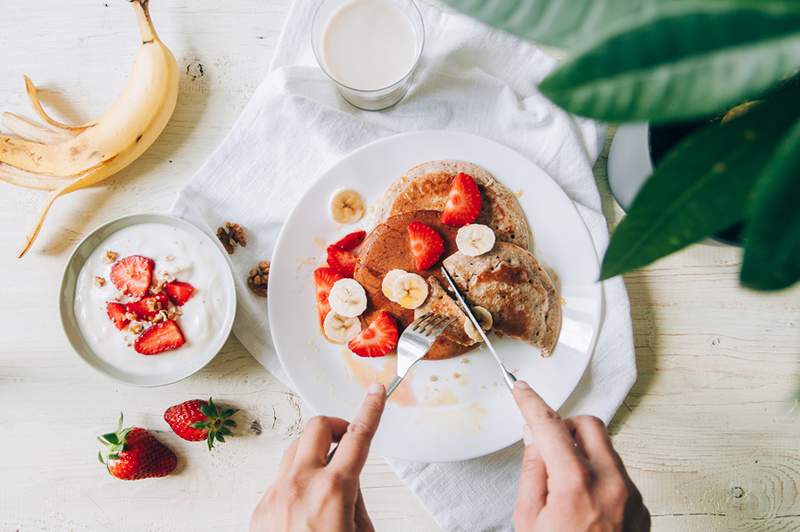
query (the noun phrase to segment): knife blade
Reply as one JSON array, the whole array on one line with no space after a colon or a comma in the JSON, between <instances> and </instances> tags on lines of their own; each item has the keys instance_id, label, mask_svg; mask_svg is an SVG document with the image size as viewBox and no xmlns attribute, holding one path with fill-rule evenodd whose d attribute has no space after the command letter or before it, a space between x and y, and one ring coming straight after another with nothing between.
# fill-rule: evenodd
<instances>
[{"instance_id":1,"label":"knife blade","mask_svg":"<svg viewBox=\"0 0 800 532\"><path fill-rule=\"evenodd\" d=\"M496 352L488 337L481 327L472 310L467 303L453 279L451 275L443 264L441 270L468 318L477 330L485 344L502 371L504 380L509 390L512 390L517 379L506 367Z\"/></svg>"}]
</instances>

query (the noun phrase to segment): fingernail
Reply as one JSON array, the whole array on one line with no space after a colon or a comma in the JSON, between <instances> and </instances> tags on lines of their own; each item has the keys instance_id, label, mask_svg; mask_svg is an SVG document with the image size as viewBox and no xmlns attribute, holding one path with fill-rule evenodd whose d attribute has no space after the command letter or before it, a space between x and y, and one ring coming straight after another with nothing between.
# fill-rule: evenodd
<instances>
[{"instance_id":1,"label":"fingernail","mask_svg":"<svg viewBox=\"0 0 800 532\"><path fill-rule=\"evenodd\" d=\"M527 382L526 382L522 380L517 380L514 385L515 389L526 391L531 389Z\"/></svg>"},{"instance_id":2,"label":"fingernail","mask_svg":"<svg viewBox=\"0 0 800 532\"><path fill-rule=\"evenodd\" d=\"M369 388L368 389L368 394L371 395L376 395L384 393L384 386L383 384L379 382L374 382L376 383L371 384Z\"/></svg>"},{"instance_id":3,"label":"fingernail","mask_svg":"<svg viewBox=\"0 0 800 532\"><path fill-rule=\"evenodd\" d=\"M523 424L523 433L522 435L525 446L531 445L533 443L534 439L532 432L530 428L527 424Z\"/></svg>"}]
</instances>

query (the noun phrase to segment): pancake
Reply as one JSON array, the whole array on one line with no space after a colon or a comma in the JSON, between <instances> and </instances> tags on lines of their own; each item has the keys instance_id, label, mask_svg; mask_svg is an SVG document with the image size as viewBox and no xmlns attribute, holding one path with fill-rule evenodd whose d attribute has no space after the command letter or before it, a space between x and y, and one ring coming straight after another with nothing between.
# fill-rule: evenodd
<instances>
[{"instance_id":1,"label":"pancake","mask_svg":"<svg viewBox=\"0 0 800 532\"><path fill-rule=\"evenodd\" d=\"M477 257L468 257L458 252L446 258L444 264L469 302L486 308L493 315L493 332L526 341L541 348L542 356L550 356L557 343L561 328L562 314L560 297L552 280L533 255L525 249L507 242L498 242L491 251Z\"/></svg>"},{"instance_id":2,"label":"pancake","mask_svg":"<svg viewBox=\"0 0 800 532\"><path fill-rule=\"evenodd\" d=\"M366 238L360 250L355 270L354 277L365 289L368 301L368 306L364 316L367 322L371 322L375 313L382 310L390 312L397 320L401 331L413 321L415 311L404 308L386 298L381 289L382 281L387 272L393 269L399 269L442 280L438 262L431 271L419 272L415 270L410 250L407 225L413 221L419 221L432 227L442 236L445 243L445 250L442 257L450 256L457 251L455 240L457 228L445 225L440 220L441 212L422 210L388 218L384 223L378 225ZM458 355L468 351L474 342L465 345L463 324L453 323L437 340L426 358L431 359L443 359Z\"/></svg>"},{"instance_id":3,"label":"pancake","mask_svg":"<svg viewBox=\"0 0 800 532\"><path fill-rule=\"evenodd\" d=\"M443 211L447 201L452 182L458 173L463 172L473 177L478 185L482 198L482 208L475 223L485 224L494 230L497 240L512 243L529 250L532 239L526 218L515 195L484 169L472 163L460 161L431 161L413 167L403 176L390 186L378 210L379 220L398 215L421 210Z\"/></svg>"}]
</instances>

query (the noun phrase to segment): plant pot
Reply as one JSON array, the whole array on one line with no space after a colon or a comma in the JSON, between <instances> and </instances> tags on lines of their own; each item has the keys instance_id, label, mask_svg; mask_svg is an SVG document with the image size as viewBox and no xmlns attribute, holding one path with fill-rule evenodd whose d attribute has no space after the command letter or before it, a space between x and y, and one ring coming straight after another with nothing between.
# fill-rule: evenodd
<instances>
[{"instance_id":1,"label":"plant pot","mask_svg":"<svg viewBox=\"0 0 800 532\"><path fill-rule=\"evenodd\" d=\"M607 168L610 189L616 200L624 211L628 210L639 190L660 160L684 138L708 123L704 120L684 123L663 125L652 125L645 123L626 124L619 127L615 135L610 149ZM713 236L711 240L728 245L741 246L743 225L738 223L733 226Z\"/></svg>"}]
</instances>

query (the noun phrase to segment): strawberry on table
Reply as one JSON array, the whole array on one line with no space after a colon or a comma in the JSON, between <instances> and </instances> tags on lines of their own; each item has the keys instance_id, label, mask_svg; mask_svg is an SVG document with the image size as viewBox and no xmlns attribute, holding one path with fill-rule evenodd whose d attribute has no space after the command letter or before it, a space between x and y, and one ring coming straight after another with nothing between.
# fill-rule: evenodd
<instances>
[{"instance_id":1,"label":"strawberry on table","mask_svg":"<svg viewBox=\"0 0 800 532\"><path fill-rule=\"evenodd\" d=\"M169 305L169 298L163 293L150 295L140 299L126 304L125 307L127 312L135 315L136 319L140 321L147 321L152 319L162 310L167 310Z\"/></svg>"},{"instance_id":2,"label":"strawberry on table","mask_svg":"<svg viewBox=\"0 0 800 532\"><path fill-rule=\"evenodd\" d=\"M195 291L194 287L190 284L185 282L175 280L166 284L163 289L175 305L181 306L189 300Z\"/></svg>"},{"instance_id":3,"label":"strawberry on table","mask_svg":"<svg viewBox=\"0 0 800 532\"><path fill-rule=\"evenodd\" d=\"M334 283L344 277L333 269L329 267L321 267L314 270L314 280L316 292L316 298L320 327L331 308L328 300L328 296Z\"/></svg>"},{"instance_id":4,"label":"strawberry on table","mask_svg":"<svg viewBox=\"0 0 800 532\"><path fill-rule=\"evenodd\" d=\"M107 303L107 314L118 330L122 330L129 325L129 321L126 316L127 311L125 305L121 303L112 301Z\"/></svg>"},{"instance_id":5,"label":"strawberry on table","mask_svg":"<svg viewBox=\"0 0 800 532\"><path fill-rule=\"evenodd\" d=\"M164 412L164 419L178 436L187 441L206 441L209 451L213 448L215 441L224 442L226 436L232 436L231 429L236 426L236 422L231 418L238 410L231 408L227 408L220 410L210 397L208 401L196 399L187 401L170 407Z\"/></svg>"},{"instance_id":6,"label":"strawberry on table","mask_svg":"<svg viewBox=\"0 0 800 532\"><path fill-rule=\"evenodd\" d=\"M145 355L155 355L181 347L185 342L182 332L176 322L172 320L168 320L152 325L136 338L134 345L135 352Z\"/></svg>"},{"instance_id":7,"label":"strawberry on table","mask_svg":"<svg viewBox=\"0 0 800 532\"><path fill-rule=\"evenodd\" d=\"M104 457L102 451L97 454L100 462L104 464L111 475L121 480L134 480L157 477L163 477L168 475L177 467L177 458L173 451L155 438L148 430L138 427L122 428L123 417L120 413L117 431L102 435L98 439L107 449Z\"/></svg>"},{"instance_id":8,"label":"strawberry on table","mask_svg":"<svg viewBox=\"0 0 800 532\"><path fill-rule=\"evenodd\" d=\"M110 275L110 279L121 293L134 297L143 297L149 290L151 285L154 263L153 259L138 255L132 255L119 260L113 264Z\"/></svg>"},{"instance_id":9,"label":"strawberry on table","mask_svg":"<svg viewBox=\"0 0 800 532\"><path fill-rule=\"evenodd\" d=\"M472 177L464 173L459 173L452 183L448 198L441 219L444 224L455 226L461 226L469 224L476 220L481 209L482 199L477 185Z\"/></svg>"},{"instance_id":10,"label":"strawberry on table","mask_svg":"<svg viewBox=\"0 0 800 532\"><path fill-rule=\"evenodd\" d=\"M387 355L395 349L398 339L398 328L395 320L387 311L381 311L368 327L360 332L359 335L348 343L348 348L357 355L364 357L379 357Z\"/></svg>"},{"instance_id":11,"label":"strawberry on table","mask_svg":"<svg viewBox=\"0 0 800 532\"><path fill-rule=\"evenodd\" d=\"M418 271L423 271L429 269L437 262L444 251L444 242L441 236L432 227L417 221L408 224L407 229L409 237L410 249L415 266Z\"/></svg>"},{"instance_id":12,"label":"strawberry on table","mask_svg":"<svg viewBox=\"0 0 800 532\"><path fill-rule=\"evenodd\" d=\"M332 245L327 248L327 265L343 276L346 277L352 278L354 274L357 260L355 255L351 251L347 251L339 248L334 245Z\"/></svg>"},{"instance_id":13,"label":"strawberry on table","mask_svg":"<svg viewBox=\"0 0 800 532\"><path fill-rule=\"evenodd\" d=\"M362 243L366 236L366 231L360 230L351 233L347 235L332 245L338 248L345 251L352 251Z\"/></svg>"}]
</instances>

